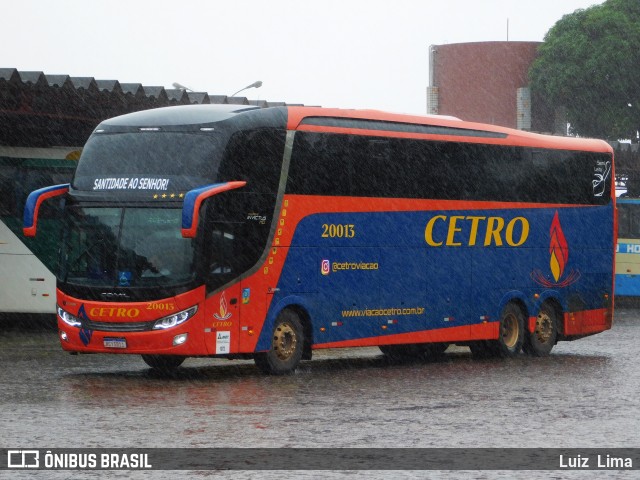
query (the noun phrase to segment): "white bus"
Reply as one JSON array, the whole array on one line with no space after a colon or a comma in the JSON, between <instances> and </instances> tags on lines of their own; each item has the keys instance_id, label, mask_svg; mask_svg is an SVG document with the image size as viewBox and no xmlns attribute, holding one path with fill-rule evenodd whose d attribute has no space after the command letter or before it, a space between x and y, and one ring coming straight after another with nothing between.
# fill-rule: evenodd
<instances>
[{"instance_id":1,"label":"white bus","mask_svg":"<svg viewBox=\"0 0 640 480\"><path fill-rule=\"evenodd\" d=\"M80 152L79 147L58 147L40 148L0 146L0 313L55 314L55 272L60 230L60 208L58 202L52 202L44 207L41 217L43 221L43 235L33 238L27 238L22 235L22 219L25 200L29 193L35 189L55 183L64 183L70 180L76 167Z\"/></svg>"}]
</instances>

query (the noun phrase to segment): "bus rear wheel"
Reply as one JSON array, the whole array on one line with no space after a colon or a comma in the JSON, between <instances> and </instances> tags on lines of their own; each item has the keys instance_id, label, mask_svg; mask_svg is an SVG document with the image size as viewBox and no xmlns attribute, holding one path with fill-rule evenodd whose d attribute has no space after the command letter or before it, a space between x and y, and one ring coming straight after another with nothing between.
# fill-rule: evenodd
<instances>
[{"instance_id":1,"label":"bus rear wheel","mask_svg":"<svg viewBox=\"0 0 640 480\"><path fill-rule=\"evenodd\" d=\"M522 347L524 340L524 331L525 329L524 316L521 309L513 303L506 305L501 314L499 325L499 333L500 335L498 339L490 342L491 347L495 352L497 356L504 357L512 357L518 355Z\"/></svg>"},{"instance_id":2,"label":"bus rear wheel","mask_svg":"<svg viewBox=\"0 0 640 480\"><path fill-rule=\"evenodd\" d=\"M278 375L288 374L294 371L298 365L302 357L305 343L304 339L303 328L299 317L293 310L285 310L278 316L273 330L271 348L266 352L257 353L253 358L256 364L264 373Z\"/></svg>"},{"instance_id":3,"label":"bus rear wheel","mask_svg":"<svg viewBox=\"0 0 640 480\"><path fill-rule=\"evenodd\" d=\"M498 357L511 357L515 356L519 353L523 346L525 325L523 312L515 303L510 303L504 307L500 317L499 328L499 336L497 340L492 340L474 341L469 345L473 356L477 358Z\"/></svg>"},{"instance_id":4,"label":"bus rear wheel","mask_svg":"<svg viewBox=\"0 0 640 480\"><path fill-rule=\"evenodd\" d=\"M537 356L548 356L556 342L558 331L558 322L556 312L552 305L545 303L541 307L536 319L535 331L531 333L527 329L525 341L523 347L524 352L530 355Z\"/></svg>"},{"instance_id":5,"label":"bus rear wheel","mask_svg":"<svg viewBox=\"0 0 640 480\"><path fill-rule=\"evenodd\" d=\"M174 355L149 355L143 354L142 357L143 361L151 368L159 371L167 372L172 371L179 367L184 361L186 357Z\"/></svg>"}]
</instances>

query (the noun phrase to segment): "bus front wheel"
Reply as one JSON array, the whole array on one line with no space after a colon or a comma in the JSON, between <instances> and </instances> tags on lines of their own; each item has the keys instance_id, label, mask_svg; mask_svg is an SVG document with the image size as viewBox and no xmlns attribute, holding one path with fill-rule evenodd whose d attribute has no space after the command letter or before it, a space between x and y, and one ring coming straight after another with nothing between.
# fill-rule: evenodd
<instances>
[{"instance_id":1,"label":"bus front wheel","mask_svg":"<svg viewBox=\"0 0 640 480\"><path fill-rule=\"evenodd\" d=\"M293 372L298 365L302 357L304 348L304 339L303 328L299 317L293 310L284 310L277 318L273 331L271 344L271 348L266 352L257 353L254 357L255 364L265 373L277 375L281 375Z\"/></svg>"},{"instance_id":2,"label":"bus front wheel","mask_svg":"<svg viewBox=\"0 0 640 480\"><path fill-rule=\"evenodd\" d=\"M530 333L527 329L525 341L523 347L524 352L530 355L537 356L548 356L556 342L558 331L557 323L558 324L556 312L552 305L545 303L541 307L536 319L536 324L534 332Z\"/></svg>"},{"instance_id":3,"label":"bus front wheel","mask_svg":"<svg viewBox=\"0 0 640 480\"><path fill-rule=\"evenodd\" d=\"M180 366L184 361L185 357L181 356L171 355L149 355L143 354L142 357L143 361L150 367L156 370L165 372L174 370Z\"/></svg>"}]
</instances>

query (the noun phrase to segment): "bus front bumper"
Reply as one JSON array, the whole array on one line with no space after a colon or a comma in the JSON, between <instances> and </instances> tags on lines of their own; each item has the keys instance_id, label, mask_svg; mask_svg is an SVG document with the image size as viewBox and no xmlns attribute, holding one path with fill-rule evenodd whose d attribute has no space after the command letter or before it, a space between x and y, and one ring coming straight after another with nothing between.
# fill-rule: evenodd
<instances>
[{"instance_id":1,"label":"bus front bumper","mask_svg":"<svg viewBox=\"0 0 640 480\"><path fill-rule=\"evenodd\" d=\"M170 329L139 332L115 332L92 330L70 326L58 318L58 335L63 350L71 352L84 353L140 354L160 354L189 356L206 354L206 349L202 341L202 335L195 335L200 323L197 318L193 318L185 324Z\"/></svg>"}]
</instances>

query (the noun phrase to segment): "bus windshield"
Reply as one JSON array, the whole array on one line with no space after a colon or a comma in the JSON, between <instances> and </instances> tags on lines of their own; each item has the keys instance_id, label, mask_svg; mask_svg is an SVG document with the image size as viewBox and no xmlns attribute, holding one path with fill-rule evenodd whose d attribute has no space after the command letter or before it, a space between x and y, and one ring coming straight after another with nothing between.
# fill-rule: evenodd
<instances>
[{"instance_id":1,"label":"bus windshield","mask_svg":"<svg viewBox=\"0 0 640 480\"><path fill-rule=\"evenodd\" d=\"M194 279L194 241L181 237L181 209L153 208L69 207L62 251L59 278L64 283L87 286L114 287L163 287L187 283Z\"/></svg>"},{"instance_id":2,"label":"bus windshield","mask_svg":"<svg viewBox=\"0 0 640 480\"><path fill-rule=\"evenodd\" d=\"M183 191L208 183L208 179L216 178L222 155L223 134L218 133L166 132L127 132L123 133L100 133L92 135L85 147L73 181L73 188L80 190L145 190L152 183L142 180L146 178L161 178L165 181L162 190ZM118 186L112 186L100 180L115 178L139 179L135 182L129 181Z\"/></svg>"}]
</instances>

